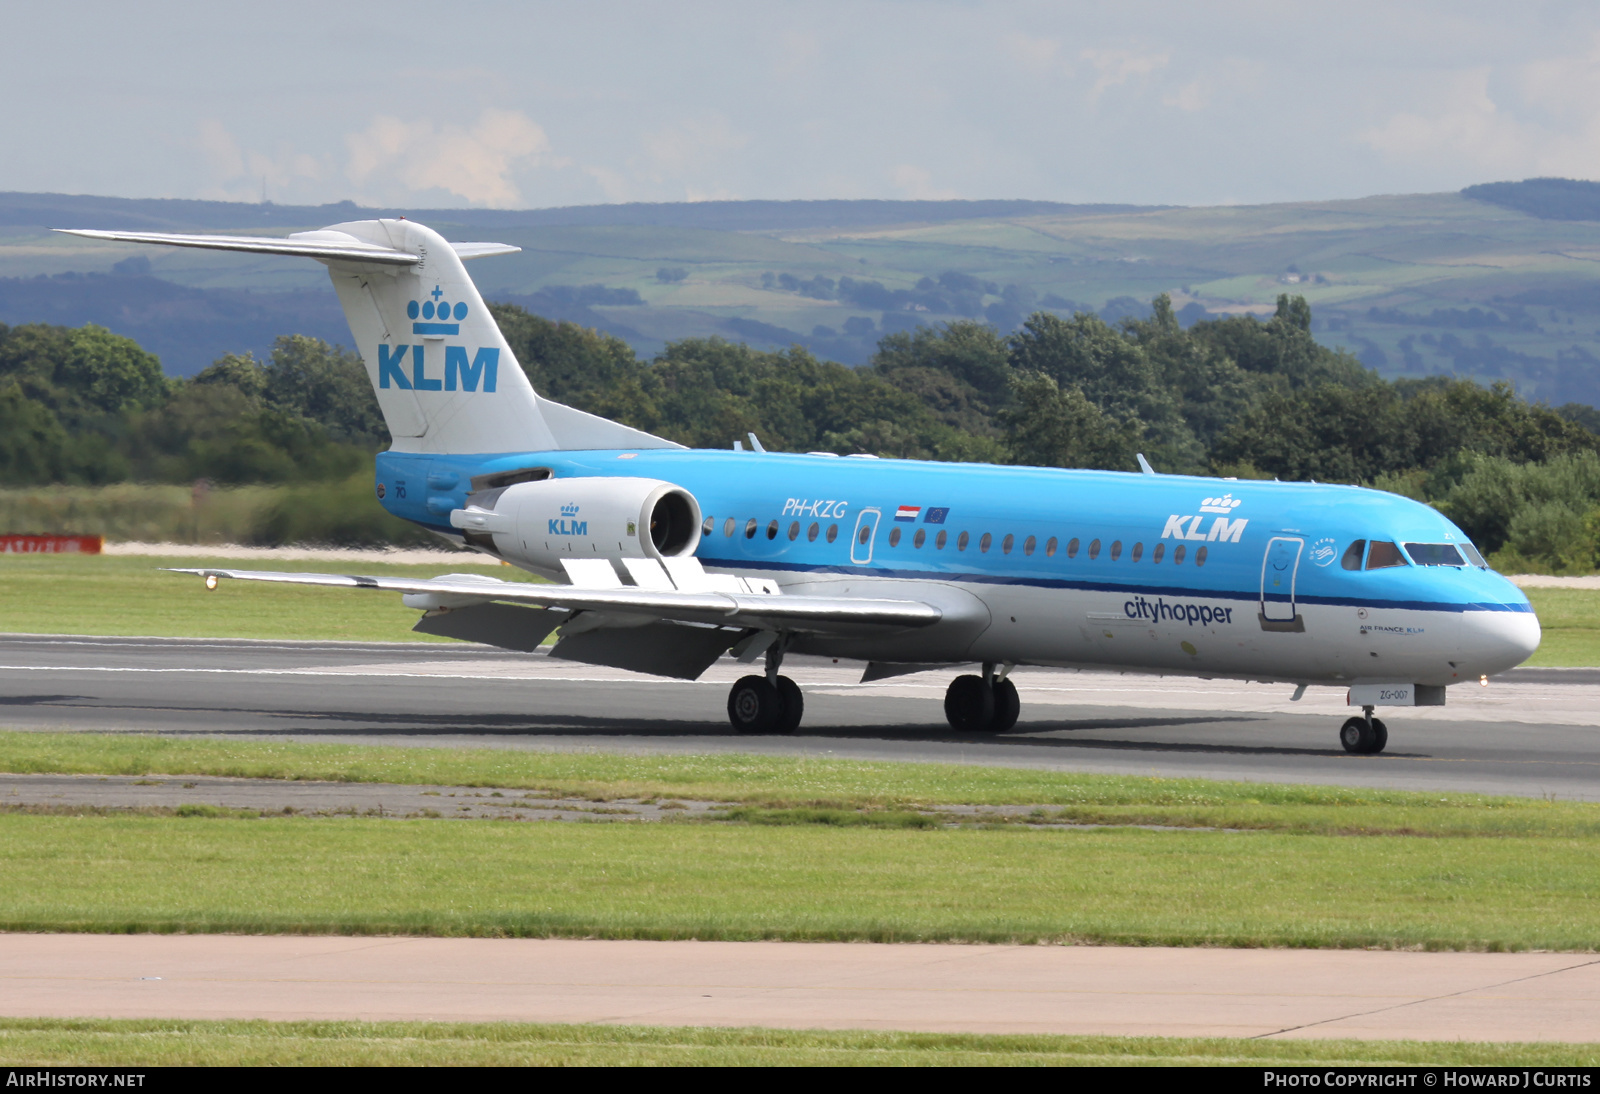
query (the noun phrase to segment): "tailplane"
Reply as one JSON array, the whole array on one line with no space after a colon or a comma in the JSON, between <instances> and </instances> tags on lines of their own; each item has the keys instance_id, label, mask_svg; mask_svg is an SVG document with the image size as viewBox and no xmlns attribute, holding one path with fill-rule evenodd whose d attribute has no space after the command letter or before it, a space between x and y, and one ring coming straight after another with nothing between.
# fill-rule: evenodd
<instances>
[{"instance_id":1,"label":"tailplane","mask_svg":"<svg viewBox=\"0 0 1600 1094\"><path fill-rule=\"evenodd\" d=\"M540 397L535 393L462 263L467 259L515 252L520 248L488 243L450 243L424 225L402 219L349 222L281 238L64 230L72 234L119 241L310 257L326 264L393 439L392 451L449 454L558 450L676 448L675 443Z\"/></svg>"}]
</instances>

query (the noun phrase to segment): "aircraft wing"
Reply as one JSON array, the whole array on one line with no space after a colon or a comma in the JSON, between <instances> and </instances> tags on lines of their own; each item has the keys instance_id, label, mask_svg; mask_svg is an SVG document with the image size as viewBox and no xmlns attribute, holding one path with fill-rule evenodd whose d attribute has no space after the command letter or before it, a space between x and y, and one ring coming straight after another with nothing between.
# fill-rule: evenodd
<instances>
[{"instance_id":1,"label":"aircraft wing","mask_svg":"<svg viewBox=\"0 0 1600 1094\"><path fill-rule=\"evenodd\" d=\"M205 568L172 570L206 577L209 587L219 578L324 586L377 589L403 593L409 606L424 608L454 608L494 602L512 603L575 612L590 612L618 617L623 626L654 620L714 624L719 626L824 633L856 632L877 628L919 628L937 623L944 615L938 607L912 600L795 596L776 593L692 592L623 586L586 588L570 585L506 582L476 575L453 575L431 579Z\"/></svg>"}]
</instances>

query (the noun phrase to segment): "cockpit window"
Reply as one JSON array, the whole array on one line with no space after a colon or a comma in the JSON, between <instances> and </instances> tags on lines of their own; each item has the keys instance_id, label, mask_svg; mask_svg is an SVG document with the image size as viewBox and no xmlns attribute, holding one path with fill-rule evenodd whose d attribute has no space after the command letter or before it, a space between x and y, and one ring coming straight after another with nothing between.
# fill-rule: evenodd
<instances>
[{"instance_id":1,"label":"cockpit window","mask_svg":"<svg viewBox=\"0 0 1600 1094\"><path fill-rule=\"evenodd\" d=\"M1408 543L1404 546L1414 564L1421 566L1454 566L1458 567L1468 565L1454 544L1424 543Z\"/></svg>"},{"instance_id":2,"label":"cockpit window","mask_svg":"<svg viewBox=\"0 0 1600 1094\"><path fill-rule=\"evenodd\" d=\"M1474 546L1469 543L1463 543L1458 546L1471 564L1479 568L1485 569L1489 568L1488 564Z\"/></svg>"},{"instance_id":3,"label":"cockpit window","mask_svg":"<svg viewBox=\"0 0 1600 1094\"><path fill-rule=\"evenodd\" d=\"M1365 568L1369 570L1408 565L1407 561L1395 543L1387 541L1373 541L1369 550Z\"/></svg>"},{"instance_id":4,"label":"cockpit window","mask_svg":"<svg viewBox=\"0 0 1600 1094\"><path fill-rule=\"evenodd\" d=\"M1341 563L1343 569L1351 571L1360 571L1367 541L1363 539L1358 539L1350 544L1343 556Z\"/></svg>"}]
</instances>

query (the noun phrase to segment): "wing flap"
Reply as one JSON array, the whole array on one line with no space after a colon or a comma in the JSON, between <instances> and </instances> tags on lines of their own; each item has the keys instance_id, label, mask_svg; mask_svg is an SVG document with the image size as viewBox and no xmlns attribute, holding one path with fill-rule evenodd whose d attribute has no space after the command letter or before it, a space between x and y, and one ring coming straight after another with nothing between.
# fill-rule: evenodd
<instances>
[{"instance_id":1,"label":"wing flap","mask_svg":"<svg viewBox=\"0 0 1600 1094\"><path fill-rule=\"evenodd\" d=\"M944 617L941 609L920 601L905 600L650 590L636 587L596 588L500 581L492 578L464 577L428 579L206 568L174 568L172 572L196 574L208 579L219 578L335 587L366 588L410 594L469 597L475 600L526 604L569 611L611 612L689 622L713 623L724 626L824 632L865 627L915 628L932 625Z\"/></svg>"}]
</instances>

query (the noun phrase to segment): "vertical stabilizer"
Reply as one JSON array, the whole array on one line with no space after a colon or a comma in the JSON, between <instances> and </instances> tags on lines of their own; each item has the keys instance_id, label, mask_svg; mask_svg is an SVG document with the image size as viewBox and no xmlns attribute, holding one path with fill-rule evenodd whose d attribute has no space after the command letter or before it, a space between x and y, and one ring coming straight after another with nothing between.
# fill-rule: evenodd
<instances>
[{"instance_id":1,"label":"vertical stabilizer","mask_svg":"<svg viewBox=\"0 0 1600 1094\"><path fill-rule=\"evenodd\" d=\"M403 220L372 220L346 223L284 237L246 237L58 229L76 235L105 240L313 258L327 265L393 440L392 451L455 454L561 450L677 448L677 444L537 396L464 267L463 259L515 252L518 248L488 243L451 244L426 226Z\"/></svg>"},{"instance_id":2,"label":"vertical stabilizer","mask_svg":"<svg viewBox=\"0 0 1600 1094\"><path fill-rule=\"evenodd\" d=\"M407 220L380 220L335 225L325 230L418 256L411 266L381 265L361 260L325 260L394 440L393 450L442 454L548 450L679 447L673 443L542 398L535 393L453 247L433 230Z\"/></svg>"}]
</instances>

